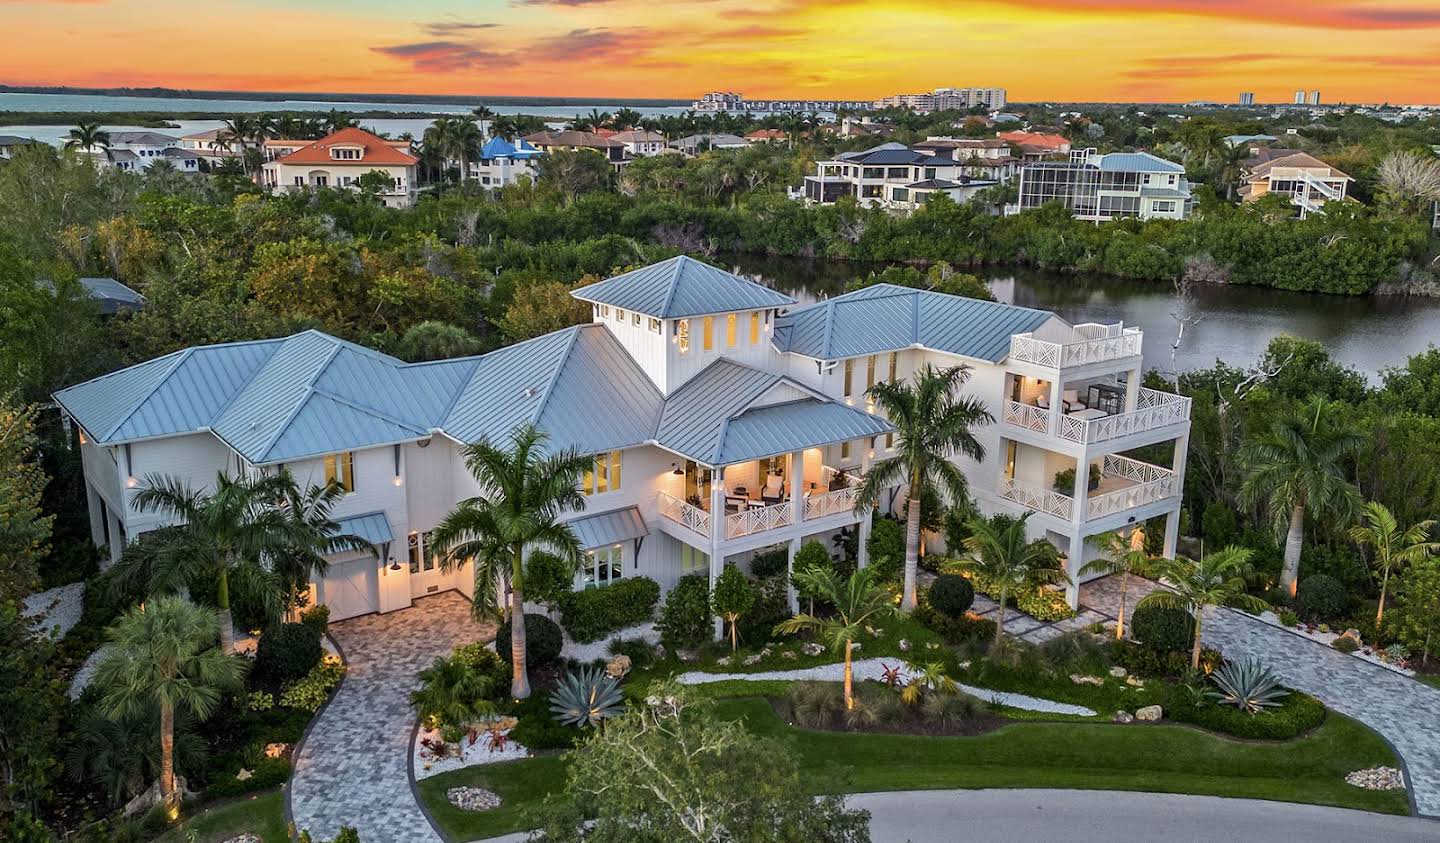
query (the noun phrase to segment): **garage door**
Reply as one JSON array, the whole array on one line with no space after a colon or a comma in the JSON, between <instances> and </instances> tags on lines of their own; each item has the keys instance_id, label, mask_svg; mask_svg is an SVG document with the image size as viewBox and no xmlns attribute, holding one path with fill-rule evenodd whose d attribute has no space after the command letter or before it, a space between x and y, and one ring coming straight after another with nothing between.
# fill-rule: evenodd
<instances>
[{"instance_id":1,"label":"garage door","mask_svg":"<svg viewBox=\"0 0 1440 843\"><path fill-rule=\"evenodd\" d=\"M377 562L367 558L348 562L337 562L330 565L321 585L319 599L330 608L330 620L339 620L379 611Z\"/></svg>"}]
</instances>

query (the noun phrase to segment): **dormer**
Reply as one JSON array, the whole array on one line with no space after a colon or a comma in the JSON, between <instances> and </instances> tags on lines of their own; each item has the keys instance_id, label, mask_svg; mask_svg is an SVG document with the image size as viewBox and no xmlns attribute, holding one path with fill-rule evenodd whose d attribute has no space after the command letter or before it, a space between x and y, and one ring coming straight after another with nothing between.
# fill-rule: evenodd
<instances>
[{"instance_id":1,"label":"dormer","mask_svg":"<svg viewBox=\"0 0 1440 843\"><path fill-rule=\"evenodd\" d=\"M359 161L363 159L365 153L365 149L363 145L355 144L338 144L330 147L330 159L337 161Z\"/></svg>"},{"instance_id":2,"label":"dormer","mask_svg":"<svg viewBox=\"0 0 1440 843\"><path fill-rule=\"evenodd\" d=\"M592 305L592 321L605 326L663 393L667 395L718 358L729 358L759 368L770 368L777 356L771 341L779 309L794 303L793 299L757 283L686 256L681 256L625 273L573 291L573 296Z\"/></svg>"}]
</instances>

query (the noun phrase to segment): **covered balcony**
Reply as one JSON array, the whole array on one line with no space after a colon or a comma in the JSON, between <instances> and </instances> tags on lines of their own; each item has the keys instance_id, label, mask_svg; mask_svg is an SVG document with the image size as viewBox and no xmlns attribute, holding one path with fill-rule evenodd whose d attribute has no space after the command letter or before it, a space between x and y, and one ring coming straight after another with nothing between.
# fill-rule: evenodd
<instances>
[{"instance_id":1,"label":"covered balcony","mask_svg":"<svg viewBox=\"0 0 1440 843\"><path fill-rule=\"evenodd\" d=\"M1074 466L1054 473L1052 484L1044 485L1031 477L1017 476L1012 469L1001 480L999 496L1030 510L1047 514L1070 523L1083 523L1126 512L1179 495L1180 491L1175 472L1169 469L1117 454L1110 454L1089 463L1088 477L1076 478ZM1075 505L1078 496L1082 504Z\"/></svg>"},{"instance_id":2,"label":"covered balcony","mask_svg":"<svg viewBox=\"0 0 1440 843\"><path fill-rule=\"evenodd\" d=\"M715 471L688 462L674 477L678 482L683 476L683 489L663 490L657 494L657 509L661 517L694 533L696 538L711 539L715 526L712 501L719 499L723 507L720 536L725 540L733 540L788 527L807 521L817 521L853 512L860 479L854 475L821 463L819 449L809 449L813 460L802 460L798 489L793 475L794 461L790 455L751 461L724 467L721 490L713 487Z\"/></svg>"},{"instance_id":3,"label":"covered balcony","mask_svg":"<svg viewBox=\"0 0 1440 843\"><path fill-rule=\"evenodd\" d=\"M1138 385L1138 370L1131 370L1122 378L1113 374L1087 378L1047 380L1015 374L1007 375L1007 398L1002 407L1001 420L1004 425L1082 445L1105 442L1132 435L1187 424L1190 416L1190 398Z\"/></svg>"}]
</instances>

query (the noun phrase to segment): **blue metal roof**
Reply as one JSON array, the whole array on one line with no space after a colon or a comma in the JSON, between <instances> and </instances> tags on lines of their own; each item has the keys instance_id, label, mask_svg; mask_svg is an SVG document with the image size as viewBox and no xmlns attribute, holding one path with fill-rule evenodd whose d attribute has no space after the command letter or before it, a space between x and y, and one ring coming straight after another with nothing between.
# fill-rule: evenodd
<instances>
[{"instance_id":1,"label":"blue metal roof","mask_svg":"<svg viewBox=\"0 0 1440 843\"><path fill-rule=\"evenodd\" d=\"M337 520L335 535L354 535L374 545L378 545L394 540L386 514L382 511L378 511Z\"/></svg>"},{"instance_id":2,"label":"blue metal roof","mask_svg":"<svg viewBox=\"0 0 1440 843\"><path fill-rule=\"evenodd\" d=\"M625 508L589 515L569 521L568 525L576 536L582 549L589 549L603 547L647 536L648 532L643 518L637 506L630 506Z\"/></svg>"},{"instance_id":3,"label":"blue metal roof","mask_svg":"<svg viewBox=\"0 0 1440 843\"><path fill-rule=\"evenodd\" d=\"M146 301L144 296L113 278L105 277L82 277L77 280L88 292L90 296L100 302L102 313L110 314L122 310L133 310L142 307Z\"/></svg>"},{"instance_id":4,"label":"blue metal roof","mask_svg":"<svg viewBox=\"0 0 1440 843\"><path fill-rule=\"evenodd\" d=\"M1099 157L1099 168L1104 171L1176 173L1182 175L1185 171L1183 166L1147 153L1136 152L1132 153L1109 153Z\"/></svg>"},{"instance_id":5,"label":"blue metal roof","mask_svg":"<svg viewBox=\"0 0 1440 843\"><path fill-rule=\"evenodd\" d=\"M663 319L782 307L794 303L793 299L762 285L721 269L682 255L574 290L572 295L581 300L633 311Z\"/></svg>"},{"instance_id":6,"label":"blue metal roof","mask_svg":"<svg viewBox=\"0 0 1440 843\"><path fill-rule=\"evenodd\" d=\"M537 157L543 153L532 144L522 138L513 143L502 137L496 136L491 139L483 146L479 156L481 160L491 160L501 158L507 158L523 160Z\"/></svg>"},{"instance_id":7,"label":"blue metal roof","mask_svg":"<svg viewBox=\"0 0 1440 843\"><path fill-rule=\"evenodd\" d=\"M990 362L1000 362L1008 352L1011 335L1034 330L1055 315L1050 312L887 284L877 284L781 315L777 320L773 341L778 349L828 361L918 346Z\"/></svg>"},{"instance_id":8,"label":"blue metal roof","mask_svg":"<svg viewBox=\"0 0 1440 843\"><path fill-rule=\"evenodd\" d=\"M893 429L885 419L839 403L814 399L803 400L748 409L725 425L715 464L730 464L850 440L881 435Z\"/></svg>"}]
</instances>

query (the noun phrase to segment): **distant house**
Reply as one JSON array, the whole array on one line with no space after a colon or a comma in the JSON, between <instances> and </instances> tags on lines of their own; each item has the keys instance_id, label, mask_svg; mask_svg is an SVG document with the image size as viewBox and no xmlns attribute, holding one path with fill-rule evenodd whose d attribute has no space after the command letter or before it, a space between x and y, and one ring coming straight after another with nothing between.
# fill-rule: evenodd
<instances>
[{"instance_id":1,"label":"distant house","mask_svg":"<svg viewBox=\"0 0 1440 843\"><path fill-rule=\"evenodd\" d=\"M1017 130L997 133L997 139L1018 145L1025 160L1039 160L1069 154L1071 150L1071 142L1062 135L1050 133Z\"/></svg>"},{"instance_id":2,"label":"distant house","mask_svg":"<svg viewBox=\"0 0 1440 843\"><path fill-rule=\"evenodd\" d=\"M671 142L670 147L688 155L694 155L709 149L736 149L748 147L751 143L744 138L733 134L720 133L718 134L698 134L687 136Z\"/></svg>"},{"instance_id":3,"label":"distant house","mask_svg":"<svg viewBox=\"0 0 1440 843\"><path fill-rule=\"evenodd\" d=\"M1098 222L1126 217L1187 219L1196 204L1182 165L1144 152L1121 152L1102 154L1093 149L1072 151L1068 162L1032 162L1021 168L1017 204L1006 208L1008 215L1034 209L1053 202L1060 202L1078 219Z\"/></svg>"},{"instance_id":4,"label":"distant house","mask_svg":"<svg viewBox=\"0 0 1440 843\"><path fill-rule=\"evenodd\" d=\"M1265 195L1275 193L1287 195L1300 212L1301 219L1319 210L1329 201L1346 202L1348 185L1353 179L1341 171L1307 153L1285 149L1254 148L1242 168L1240 195L1243 202L1254 201Z\"/></svg>"},{"instance_id":5,"label":"distant house","mask_svg":"<svg viewBox=\"0 0 1440 843\"><path fill-rule=\"evenodd\" d=\"M748 133L744 136L745 140L752 142L785 142L788 138L788 134L782 130L771 128L761 128Z\"/></svg>"},{"instance_id":6,"label":"distant house","mask_svg":"<svg viewBox=\"0 0 1440 843\"><path fill-rule=\"evenodd\" d=\"M618 169L629 161L625 144L599 133L570 130L555 132L544 131L525 136L524 140L545 153L560 151L591 150L604 156L612 165Z\"/></svg>"},{"instance_id":7,"label":"distant house","mask_svg":"<svg viewBox=\"0 0 1440 843\"><path fill-rule=\"evenodd\" d=\"M243 155L239 149L221 140L221 136L227 130L219 128L184 135L180 139L181 148L195 154L212 165L231 158L239 158Z\"/></svg>"},{"instance_id":8,"label":"distant house","mask_svg":"<svg viewBox=\"0 0 1440 843\"><path fill-rule=\"evenodd\" d=\"M974 178L1008 182L1017 174L1021 160L1013 155L1011 143L998 139L982 139L939 137L933 136L913 145L916 150L929 152L935 155L953 158L963 163L961 173Z\"/></svg>"},{"instance_id":9,"label":"distant house","mask_svg":"<svg viewBox=\"0 0 1440 843\"><path fill-rule=\"evenodd\" d=\"M847 196L853 198L862 205L906 211L915 209L941 192L957 202L965 202L979 190L998 184L996 180L975 178L964 173L966 163L922 147L910 148L898 143L887 143L859 152L841 153L833 159L817 162L817 174L807 177L796 197L810 204L827 205Z\"/></svg>"},{"instance_id":10,"label":"distant house","mask_svg":"<svg viewBox=\"0 0 1440 843\"><path fill-rule=\"evenodd\" d=\"M1232 148L1243 146L1261 146L1279 140L1276 136L1265 134L1255 134L1251 135L1233 135L1224 137L1224 142Z\"/></svg>"},{"instance_id":11,"label":"distant house","mask_svg":"<svg viewBox=\"0 0 1440 843\"><path fill-rule=\"evenodd\" d=\"M666 139L664 135L656 132L645 130L628 130L616 133L610 136L610 140L623 144L627 154L633 157L646 157L662 153L666 148Z\"/></svg>"},{"instance_id":12,"label":"distant house","mask_svg":"<svg viewBox=\"0 0 1440 843\"><path fill-rule=\"evenodd\" d=\"M379 194L386 207L408 207L414 203L416 195L416 172L419 159L409 151L409 142L387 140L360 128L344 128L319 140L310 141L288 153L266 162L262 169L262 184L270 190L281 192L310 188L338 187L353 188L361 176L373 171L384 173L391 179L391 187Z\"/></svg>"},{"instance_id":13,"label":"distant house","mask_svg":"<svg viewBox=\"0 0 1440 843\"><path fill-rule=\"evenodd\" d=\"M90 157L98 166L109 167L128 172L142 172L158 161L168 161L181 173L200 173L200 155L183 148L179 138L150 131L109 132L109 139L106 146L79 150L80 154Z\"/></svg>"},{"instance_id":14,"label":"distant house","mask_svg":"<svg viewBox=\"0 0 1440 843\"><path fill-rule=\"evenodd\" d=\"M93 299L98 302L102 316L109 316L122 312L129 312L142 309L147 301L144 296L113 278L105 277L81 277L76 280ZM40 284L54 291L54 283L48 280L40 280Z\"/></svg>"},{"instance_id":15,"label":"distant house","mask_svg":"<svg viewBox=\"0 0 1440 843\"><path fill-rule=\"evenodd\" d=\"M513 143L502 137L493 137L482 148L478 163L471 167L470 176L485 187L499 187L516 183L522 179L536 179L538 160L543 154L540 150L522 138Z\"/></svg>"},{"instance_id":16,"label":"distant house","mask_svg":"<svg viewBox=\"0 0 1440 843\"><path fill-rule=\"evenodd\" d=\"M0 160L9 160L13 155L16 150L22 147L33 145L43 145L43 143L32 138L10 135L6 135L0 134Z\"/></svg>"}]
</instances>

